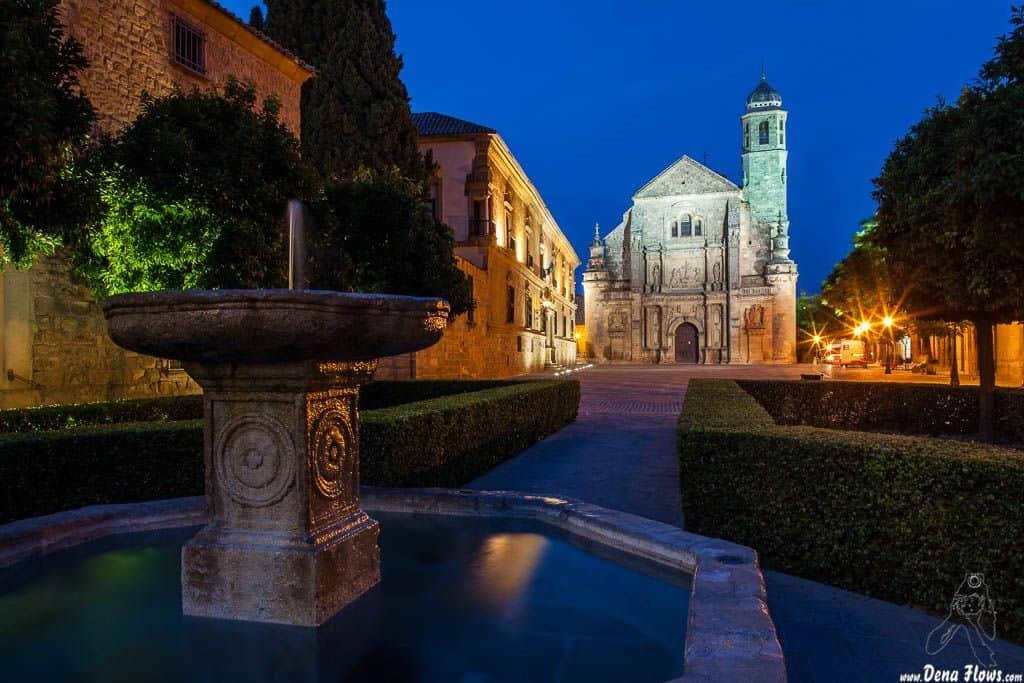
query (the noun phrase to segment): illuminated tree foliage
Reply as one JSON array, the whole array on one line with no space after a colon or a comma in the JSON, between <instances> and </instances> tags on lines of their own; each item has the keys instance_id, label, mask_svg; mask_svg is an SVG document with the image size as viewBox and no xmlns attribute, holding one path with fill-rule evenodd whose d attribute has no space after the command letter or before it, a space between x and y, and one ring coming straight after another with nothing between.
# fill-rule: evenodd
<instances>
[{"instance_id":1,"label":"illuminated tree foliage","mask_svg":"<svg viewBox=\"0 0 1024 683\"><path fill-rule=\"evenodd\" d=\"M964 88L956 105L936 104L896 145L875 182L879 209L874 241L887 252L887 260L906 287L908 305L923 319L970 320L976 329L982 394L980 431L985 438L992 435L994 375L993 325L1024 320L1024 175L1024 127L1020 123L1020 112L1024 110L1024 10L1015 6L1012 13L1012 31L999 40L994 58L984 65L978 81Z\"/></svg>"},{"instance_id":2,"label":"illuminated tree foliage","mask_svg":"<svg viewBox=\"0 0 1024 683\"><path fill-rule=\"evenodd\" d=\"M886 253L873 239L878 224L873 219L862 222L860 231L855 235L853 247L847 256L835 266L822 285L822 299L839 318L849 321L858 321L896 314L902 303L902 296L887 262Z\"/></svg>"},{"instance_id":3,"label":"illuminated tree foliage","mask_svg":"<svg viewBox=\"0 0 1024 683\"><path fill-rule=\"evenodd\" d=\"M0 108L0 248L3 262L14 261L24 265L38 251L54 248L61 234L73 231L93 213L95 196L87 174L81 173L80 158L94 119L93 108L77 89L77 72L86 65L79 43L64 34L57 12L58 0L4 0L0 5L0 90L3 94L3 104Z\"/></svg>"},{"instance_id":4,"label":"illuminated tree foliage","mask_svg":"<svg viewBox=\"0 0 1024 683\"><path fill-rule=\"evenodd\" d=\"M102 189L104 213L91 233L67 244L75 271L99 294L158 289L283 287L288 283L284 213L288 198L309 198L314 186L301 160L296 139L277 119L278 103L269 99L257 111L255 89L230 81L223 93L181 93L145 101L143 112L104 153Z\"/></svg>"}]
</instances>

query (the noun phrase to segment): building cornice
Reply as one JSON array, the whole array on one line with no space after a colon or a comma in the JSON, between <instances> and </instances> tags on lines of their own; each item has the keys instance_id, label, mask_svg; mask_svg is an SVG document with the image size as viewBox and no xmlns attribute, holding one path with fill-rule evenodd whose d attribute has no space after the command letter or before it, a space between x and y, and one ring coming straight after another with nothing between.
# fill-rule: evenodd
<instances>
[{"instance_id":1,"label":"building cornice","mask_svg":"<svg viewBox=\"0 0 1024 683\"><path fill-rule=\"evenodd\" d=\"M300 85L317 73L314 68L244 23L236 16L211 0L168 0L168 5L179 9L212 28L273 67L285 75L293 82Z\"/></svg>"}]
</instances>

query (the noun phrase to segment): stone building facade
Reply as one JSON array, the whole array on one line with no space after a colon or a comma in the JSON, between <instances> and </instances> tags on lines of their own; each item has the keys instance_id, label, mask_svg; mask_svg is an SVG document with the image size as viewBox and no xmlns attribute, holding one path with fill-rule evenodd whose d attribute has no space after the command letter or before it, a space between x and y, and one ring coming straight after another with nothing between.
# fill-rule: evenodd
<instances>
[{"instance_id":1,"label":"stone building facade","mask_svg":"<svg viewBox=\"0 0 1024 683\"><path fill-rule=\"evenodd\" d=\"M965 325L955 341L956 349L951 348L954 342L951 336L922 336L911 331L905 353L913 362L920 362L930 358L937 363L940 370L948 373L955 357L960 377L975 379L979 377L976 331L972 325ZM995 325L993 343L996 371L996 383L1001 386L1020 387L1024 384L1024 323Z\"/></svg>"},{"instance_id":2,"label":"stone building facade","mask_svg":"<svg viewBox=\"0 0 1024 683\"><path fill-rule=\"evenodd\" d=\"M622 222L603 239L596 228L584 277L588 355L597 362L620 361L651 363L791 363L796 361L796 265L790 257L786 175L788 155L786 140L787 113L782 107L782 98L763 78L748 98L741 120L743 187L684 155L634 194L632 207L624 213Z\"/></svg>"},{"instance_id":3,"label":"stone building facade","mask_svg":"<svg viewBox=\"0 0 1024 683\"><path fill-rule=\"evenodd\" d=\"M436 217L451 227L456 241L455 254L459 266L472 280L476 310L453 321L441 341L429 349L383 362L378 377L460 378L503 377L576 364L574 272L581 262L536 189L500 135L494 129L436 113L413 114L419 134L419 150L431 153L437 167L431 186L431 204Z\"/></svg>"},{"instance_id":4,"label":"stone building facade","mask_svg":"<svg viewBox=\"0 0 1024 683\"><path fill-rule=\"evenodd\" d=\"M96 109L99 128L115 133L140 114L143 93L159 96L181 89L221 87L230 76L255 84L260 100L274 96L281 104L281 118L297 136L300 130L300 85L314 74L313 69L212 2L205 0L62 0L61 9L67 32L81 43L90 65L80 74L81 87ZM100 307L84 287L71 283L66 262L58 255L43 258L25 272L8 266L0 278L0 361L0 408L143 397L199 391L197 387L180 368L157 359L123 351L110 343Z\"/></svg>"},{"instance_id":5,"label":"stone building facade","mask_svg":"<svg viewBox=\"0 0 1024 683\"><path fill-rule=\"evenodd\" d=\"M271 96L281 103L281 119L298 138L300 131L300 92L302 84L313 75L313 68L215 3L208 0L62 0L60 7L67 32L81 43L89 65L80 75L81 88L97 112L98 124L107 132L117 132L141 114L143 92L156 97L169 94L176 89L221 89L230 77L254 84L260 102Z\"/></svg>"}]
</instances>

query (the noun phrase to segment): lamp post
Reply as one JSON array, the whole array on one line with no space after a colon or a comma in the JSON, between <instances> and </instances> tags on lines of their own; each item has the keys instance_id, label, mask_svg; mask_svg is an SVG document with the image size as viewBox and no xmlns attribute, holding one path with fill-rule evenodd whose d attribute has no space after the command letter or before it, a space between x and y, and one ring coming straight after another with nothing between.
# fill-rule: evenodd
<instances>
[{"instance_id":1,"label":"lamp post","mask_svg":"<svg viewBox=\"0 0 1024 683\"><path fill-rule=\"evenodd\" d=\"M886 344L886 355L885 374L892 374L892 328L894 321L892 317L887 314L883 319L883 326L887 333Z\"/></svg>"}]
</instances>

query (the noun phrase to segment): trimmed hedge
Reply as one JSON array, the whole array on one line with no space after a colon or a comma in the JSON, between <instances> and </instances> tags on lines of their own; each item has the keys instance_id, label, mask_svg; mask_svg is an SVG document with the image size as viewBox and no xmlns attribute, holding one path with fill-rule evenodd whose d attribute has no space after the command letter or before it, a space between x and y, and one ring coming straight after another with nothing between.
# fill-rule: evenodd
<instances>
[{"instance_id":1,"label":"trimmed hedge","mask_svg":"<svg viewBox=\"0 0 1024 683\"><path fill-rule=\"evenodd\" d=\"M370 411L410 403L430 400L447 396L479 391L518 384L520 380L390 380L386 381L374 381L362 387L360 391L360 409Z\"/></svg>"},{"instance_id":2,"label":"trimmed hedge","mask_svg":"<svg viewBox=\"0 0 1024 683\"><path fill-rule=\"evenodd\" d=\"M945 615L957 587L967 572L983 572L997 604L1000 637L1024 641L1024 555L1018 548L1024 533L1024 456L1020 452L992 446L931 438L776 425L766 410L734 381L691 379L679 424L679 449L683 503L687 528L697 533L724 538L756 548L767 567L896 602L916 605Z\"/></svg>"},{"instance_id":3,"label":"trimmed hedge","mask_svg":"<svg viewBox=\"0 0 1024 683\"><path fill-rule=\"evenodd\" d=\"M0 433L23 433L51 431L91 425L115 424L134 422L159 422L202 419L202 395L190 395L158 398L64 405L58 405L4 410L0 411Z\"/></svg>"},{"instance_id":4,"label":"trimmed hedge","mask_svg":"<svg viewBox=\"0 0 1024 683\"><path fill-rule=\"evenodd\" d=\"M363 413L360 437L362 480L366 484L397 486L427 486L458 487L474 479L575 419L580 399L579 382L562 380L529 382Z\"/></svg>"},{"instance_id":5,"label":"trimmed hedge","mask_svg":"<svg viewBox=\"0 0 1024 683\"><path fill-rule=\"evenodd\" d=\"M203 494L202 420L189 421L138 423L81 427L75 429L0 436L0 523L94 504L121 503ZM361 444L362 483L386 486L460 486L576 419L580 393L577 381L538 381L524 382L362 413Z\"/></svg>"},{"instance_id":6,"label":"trimmed hedge","mask_svg":"<svg viewBox=\"0 0 1024 683\"><path fill-rule=\"evenodd\" d=\"M139 422L171 421L201 419L203 415L202 395L190 395L158 398L35 407L0 411L0 433L23 433L59 430L82 426ZM360 394L360 409L372 410L452 395L517 384L516 380L402 380L371 382L362 388Z\"/></svg>"},{"instance_id":7,"label":"trimmed hedge","mask_svg":"<svg viewBox=\"0 0 1024 683\"><path fill-rule=\"evenodd\" d=\"M739 386L756 399L779 425L806 425L829 428L949 436L973 436L978 432L978 387L953 387L931 384L874 382L822 382L738 380ZM996 392L996 440L1014 445L1024 445L1024 391L1001 389Z\"/></svg>"},{"instance_id":8,"label":"trimmed hedge","mask_svg":"<svg viewBox=\"0 0 1024 683\"><path fill-rule=\"evenodd\" d=\"M9 435L0 438L0 523L90 505L133 502L202 494L203 488L203 422L193 420L176 422L128 423L111 426L89 426L71 430Z\"/></svg>"}]
</instances>

